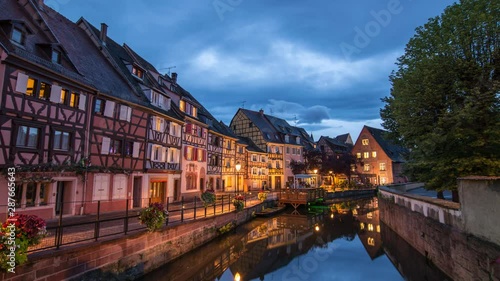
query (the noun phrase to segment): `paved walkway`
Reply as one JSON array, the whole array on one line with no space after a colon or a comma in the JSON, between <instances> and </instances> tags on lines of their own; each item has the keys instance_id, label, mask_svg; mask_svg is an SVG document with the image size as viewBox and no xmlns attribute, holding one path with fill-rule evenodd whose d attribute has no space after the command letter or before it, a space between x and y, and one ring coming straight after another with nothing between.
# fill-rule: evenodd
<instances>
[{"instance_id":1,"label":"paved walkway","mask_svg":"<svg viewBox=\"0 0 500 281\"><path fill-rule=\"evenodd\" d=\"M71 216L62 218L62 228L58 227L59 223L59 219L47 220L47 236L42 239L41 243L34 247L30 247L29 251L31 252L57 248L58 243L60 246L89 243L100 240L106 237L126 235L125 232L129 233L139 231L145 231L145 226L140 224L138 220L138 216L141 208L128 210L128 219L125 211L110 212L101 214L97 221L97 215ZM169 221L168 225L176 225L183 222L212 216L230 212L234 212L235 208L227 197L222 205L222 200L217 200L215 208L212 205L205 208L200 201L196 202L196 212L194 209L195 202L185 203L182 205L178 202L169 204ZM246 199L246 207L254 206L261 203L256 194ZM277 198L276 194L270 194L267 199ZM57 235L59 229L62 229L62 233Z\"/></svg>"}]
</instances>

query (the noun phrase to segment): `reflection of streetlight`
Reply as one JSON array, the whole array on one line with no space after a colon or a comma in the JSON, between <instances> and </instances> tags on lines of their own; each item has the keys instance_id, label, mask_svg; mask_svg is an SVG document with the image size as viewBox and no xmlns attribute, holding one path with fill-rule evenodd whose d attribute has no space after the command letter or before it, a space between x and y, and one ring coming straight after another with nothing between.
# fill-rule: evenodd
<instances>
[{"instance_id":1,"label":"reflection of streetlight","mask_svg":"<svg viewBox=\"0 0 500 281\"><path fill-rule=\"evenodd\" d=\"M316 225L315 227L315 231L319 231L320 229L319 225Z\"/></svg>"},{"instance_id":2,"label":"reflection of streetlight","mask_svg":"<svg viewBox=\"0 0 500 281\"><path fill-rule=\"evenodd\" d=\"M329 171L331 185L333 186L333 171Z\"/></svg>"},{"instance_id":3,"label":"reflection of streetlight","mask_svg":"<svg viewBox=\"0 0 500 281\"><path fill-rule=\"evenodd\" d=\"M234 281L240 281L241 279L241 277L239 273L237 272L234 277Z\"/></svg>"},{"instance_id":4,"label":"reflection of streetlight","mask_svg":"<svg viewBox=\"0 0 500 281\"><path fill-rule=\"evenodd\" d=\"M238 184L239 176L239 172L241 168L241 165L239 161L238 161L235 166L237 172L236 177L237 175L236 189L236 193L238 193Z\"/></svg>"},{"instance_id":5,"label":"reflection of streetlight","mask_svg":"<svg viewBox=\"0 0 500 281\"><path fill-rule=\"evenodd\" d=\"M318 186L317 173L318 171L319 170L315 169L313 171L315 175L315 185L317 189Z\"/></svg>"}]
</instances>

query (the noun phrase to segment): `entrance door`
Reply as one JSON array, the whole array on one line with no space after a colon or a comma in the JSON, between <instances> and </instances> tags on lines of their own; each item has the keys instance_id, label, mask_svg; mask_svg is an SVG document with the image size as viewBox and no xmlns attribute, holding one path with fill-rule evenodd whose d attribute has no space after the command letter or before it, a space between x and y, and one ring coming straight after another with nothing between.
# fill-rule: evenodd
<instances>
[{"instance_id":1,"label":"entrance door","mask_svg":"<svg viewBox=\"0 0 500 281\"><path fill-rule=\"evenodd\" d=\"M204 178L200 178L199 181L200 191L203 192L204 190Z\"/></svg>"},{"instance_id":2,"label":"entrance door","mask_svg":"<svg viewBox=\"0 0 500 281\"><path fill-rule=\"evenodd\" d=\"M142 177L134 177L133 188L133 208L137 208L141 207L142 188Z\"/></svg>"},{"instance_id":3,"label":"entrance door","mask_svg":"<svg viewBox=\"0 0 500 281\"><path fill-rule=\"evenodd\" d=\"M174 201L178 201L180 197L180 180L178 179L174 179Z\"/></svg>"},{"instance_id":4,"label":"entrance door","mask_svg":"<svg viewBox=\"0 0 500 281\"><path fill-rule=\"evenodd\" d=\"M166 181L162 181L164 182L151 182L150 193L151 203L165 203L165 201Z\"/></svg>"},{"instance_id":5,"label":"entrance door","mask_svg":"<svg viewBox=\"0 0 500 281\"><path fill-rule=\"evenodd\" d=\"M56 215L57 215L61 214L63 206L64 194L64 182L59 181L57 182L56 193L56 198L55 211ZM69 202L65 202L68 204L69 204Z\"/></svg>"},{"instance_id":6,"label":"entrance door","mask_svg":"<svg viewBox=\"0 0 500 281\"><path fill-rule=\"evenodd\" d=\"M281 188L281 177L279 176L275 176L275 188L276 190L280 190Z\"/></svg>"}]
</instances>

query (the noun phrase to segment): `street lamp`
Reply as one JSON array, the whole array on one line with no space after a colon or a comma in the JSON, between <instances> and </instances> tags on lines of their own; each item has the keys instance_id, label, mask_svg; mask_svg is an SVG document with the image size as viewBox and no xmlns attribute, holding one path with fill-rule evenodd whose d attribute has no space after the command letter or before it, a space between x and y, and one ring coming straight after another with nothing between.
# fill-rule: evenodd
<instances>
[{"instance_id":1,"label":"street lamp","mask_svg":"<svg viewBox=\"0 0 500 281\"><path fill-rule=\"evenodd\" d=\"M238 193L238 184L239 176L239 172L241 168L241 165L239 161L238 161L235 166L237 174L236 172L236 180L237 178L236 187L236 193Z\"/></svg>"},{"instance_id":2,"label":"street lamp","mask_svg":"<svg viewBox=\"0 0 500 281\"><path fill-rule=\"evenodd\" d=\"M234 281L240 281L241 279L241 277L239 273L237 272L234 277Z\"/></svg>"}]
</instances>

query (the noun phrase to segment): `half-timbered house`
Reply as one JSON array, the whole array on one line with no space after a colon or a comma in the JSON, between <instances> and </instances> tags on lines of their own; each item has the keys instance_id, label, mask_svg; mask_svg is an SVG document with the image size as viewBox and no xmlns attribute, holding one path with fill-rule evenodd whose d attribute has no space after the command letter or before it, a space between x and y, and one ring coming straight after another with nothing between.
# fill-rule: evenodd
<instances>
[{"instance_id":1,"label":"half-timbered house","mask_svg":"<svg viewBox=\"0 0 500 281\"><path fill-rule=\"evenodd\" d=\"M36 214L44 218L50 218L60 214L70 215L79 213L84 202L85 186L81 168L86 159L88 146L86 131L89 124L88 113L89 104L96 89L78 66L78 55L64 45L64 38L59 38L49 26L44 8L32 1L0 1L0 86L1 90L0 103L0 165L2 169L14 168L15 172L11 178L15 184L15 203L17 212ZM0 193L6 195L8 186L5 177L0 177ZM6 211L5 207L0 211L0 215Z\"/></svg>"},{"instance_id":2,"label":"half-timbered house","mask_svg":"<svg viewBox=\"0 0 500 281\"><path fill-rule=\"evenodd\" d=\"M239 137L240 141L246 145L246 158L245 162L247 167L245 171L245 186L247 187L247 191L260 191L267 188L268 176L268 167L267 152L263 150L256 146L250 138L244 137Z\"/></svg>"}]
</instances>

